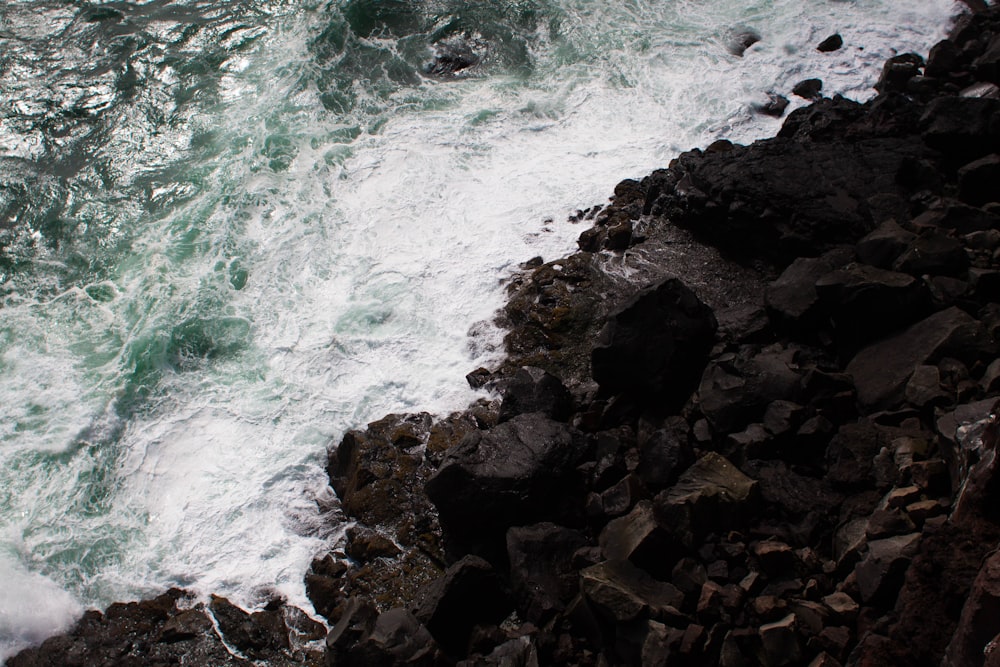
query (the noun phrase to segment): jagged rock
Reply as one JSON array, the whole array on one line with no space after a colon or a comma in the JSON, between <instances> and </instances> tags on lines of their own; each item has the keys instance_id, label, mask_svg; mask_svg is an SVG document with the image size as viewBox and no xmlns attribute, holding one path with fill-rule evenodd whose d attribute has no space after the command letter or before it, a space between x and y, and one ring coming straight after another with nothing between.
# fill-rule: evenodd
<instances>
[{"instance_id":1,"label":"jagged rock","mask_svg":"<svg viewBox=\"0 0 1000 667\"><path fill-rule=\"evenodd\" d=\"M969 259L964 247L957 239L941 234L926 234L913 240L893 264L895 270L917 276L928 274L955 276L963 273L969 267Z\"/></svg>"},{"instance_id":2,"label":"jagged rock","mask_svg":"<svg viewBox=\"0 0 1000 667\"><path fill-rule=\"evenodd\" d=\"M655 403L662 409L679 406L690 394L701 373L716 330L716 321L711 309L677 278L669 278L642 291L609 318L591 355L593 377L604 391L629 394L647 403Z\"/></svg>"},{"instance_id":3,"label":"jagged rock","mask_svg":"<svg viewBox=\"0 0 1000 667\"><path fill-rule=\"evenodd\" d=\"M906 384L916 367L952 354L973 358L990 348L981 324L959 309L954 307L934 314L911 326L904 331L862 349L847 366L847 373L853 376L860 403L869 409L895 407L902 398Z\"/></svg>"},{"instance_id":4,"label":"jagged rock","mask_svg":"<svg viewBox=\"0 0 1000 667\"><path fill-rule=\"evenodd\" d=\"M994 551L986 560L972 585L968 600L962 610L962 615L942 662L942 667L955 667L978 664L988 647L1000 631L996 625L1000 616L1000 552Z\"/></svg>"},{"instance_id":5,"label":"jagged rock","mask_svg":"<svg viewBox=\"0 0 1000 667\"><path fill-rule=\"evenodd\" d=\"M815 291L833 321L835 338L840 350L852 352L862 345L913 322L926 312L929 298L925 284L912 276L902 273L883 270L875 267L854 263L828 273L815 281Z\"/></svg>"},{"instance_id":6,"label":"jagged rock","mask_svg":"<svg viewBox=\"0 0 1000 667\"><path fill-rule=\"evenodd\" d=\"M537 648L530 637L522 636L505 642L494 648L488 655L460 661L456 663L456 667L539 667L539 660Z\"/></svg>"},{"instance_id":7,"label":"jagged rock","mask_svg":"<svg viewBox=\"0 0 1000 667\"><path fill-rule=\"evenodd\" d=\"M440 470L426 483L426 494L439 510L441 523L450 539L469 544L502 540L506 527L548 520L573 519L579 511L583 494L575 467L587 449L583 436L571 428L537 413L516 416L486 432L476 431L469 434L454 448L448 451Z\"/></svg>"},{"instance_id":8,"label":"jagged rock","mask_svg":"<svg viewBox=\"0 0 1000 667\"><path fill-rule=\"evenodd\" d=\"M612 521L601 532L599 540L603 556L609 560L628 560L658 578L668 578L675 561L671 558L677 550L671 535L658 525L651 501L642 501L628 515Z\"/></svg>"},{"instance_id":9,"label":"jagged rock","mask_svg":"<svg viewBox=\"0 0 1000 667\"><path fill-rule=\"evenodd\" d=\"M793 86L792 93L807 100L814 100L818 99L822 96L821 92L823 87L823 83L821 79L813 78L801 81Z\"/></svg>"},{"instance_id":10,"label":"jagged rock","mask_svg":"<svg viewBox=\"0 0 1000 667\"><path fill-rule=\"evenodd\" d=\"M325 642L327 654L327 663L329 667L346 663L350 660L350 650L364 639L369 636L378 616L378 612L370 601L362 598L352 597L347 602L339 620L326 637Z\"/></svg>"},{"instance_id":11,"label":"jagged rock","mask_svg":"<svg viewBox=\"0 0 1000 667\"><path fill-rule=\"evenodd\" d=\"M845 593L841 592L836 592L823 597L823 602L835 617L840 621L844 623L852 623L856 618L859 611L859 606L855 600Z\"/></svg>"},{"instance_id":12,"label":"jagged rock","mask_svg":"<svg viewBox=\"0 0 1000 667\"><path fill-rule=\"evenodd\" d=\"M510 580L519 614L527 620L539 625L546 624L554 613L562 611L578 590L578 579L576 570L573 566L573 554L588 542L580 532L549 523L543 523L532 526L511 528L507 533L507 551L510 564Z\"/></svg>"},{"instance_id":13,"label":"jagged rock","mask_svg":"<svg viewBox=\"0 0 1000 667\"><path fill-rule=\"evenodd\" d=\"M251 657L263 657L268 652L279 651L290 647L287 627L279 611L261 611L250 614L222 597L212 595L209 607L223 635L230 644Z\"/></svg>"},{"instance_id":14,"label":"jagged rock","mask_svg":"<svg viewBox=\"0 0 1000 667\"><path fill-rule=\"evenodd\" d=\"M505 618L513 608L510 598L497 574L489 563L477 556L466 556L448 568L444 575L432 582L422 590L414 609L414 615L427 629L444 651L453 655L464 655L472 629L478 624L497 624Z\"/></svg>"},{"instance_id":15,"label":"jagged rock","mask_svg":"<svg viewBox=\"0 0 1000 667\"><path fill-rule=\"evenodd\" d=\"M723 153L685 152L672 165L680 179L673 191L660 196L652 209L667 214L673 223L693 230L696 236L745 261L763 259L784 267L799 256L814 256L845 243L853 243L873 229L864 202L875 194L907 194L896 177L904 162L921 158L926 150L922 142L906 137L865 139L845 143L829 142L797 142L789 134L803 131L809 115L788 121L779 137Z\"/></svg>"},{"instance_id":16,"label":"jagged rock","mask_svg":"<svg viewBox=\"0 0 1000 667\"><path fill-rule=\"evenodd\" d=\"M920 533L912 533L868 542L868 553L856 567L854 571L862 601L869 604L877 604L892 605L902 585L905 572L919 545Z\"/></svg>"},{"instance_id":17,"label":"jagged rock","mask_svg":"<svg viewBox=\"0 0 1000 667\"><path fill-rule=\"evenodd\" d=\"M960 197L964 201L975 206L981 206L989 202L997 201L1000 194L996 190L996 185L1000 180L1000 155L992 154L965 165L958 172Z\"/></svg>"},{"instance_id":18,"label":"jagged rock","mask_svg":"<svg viewBox=\"0 0 1000 667\"><path fill-rule=\"evenodd\" d=\"M794 574L797 561L794 551L788 544L775 540L766 540L754 544L751 550L761 570L772 577L777 577Z\"/></svg>"},{"instance_id":19,"label":"jagged rock","mask_svg":"<svg viewBox=\"0 0 1000 667\"><path fill-rule=\"evenodd\" d=\"M675 620L680 617L679 608L683 603L683 594L670 584L656 580L628 561L617 560L603 562L580 571L580 583L582 592L599 613L609 620L620 623L630 621L644 614L656 620Z\"/></svg>"},{"instance_id":20,"label":"jagged rock","mask_svg":"<svg viewBox=\"0 0 1000 667\"><path fill-rule=\"evenodd\" d=\"M909 53L891 57L885 63L879 80L875 85L876 90L882 93L897 92L907 92L907 84L915 77L919 75L924 64L923 58L917 54Z\"/></svg>"},{"instance_id":21,"label":"jagged rock","mask_svg":"<svg viewBox=\"0 0 1000 667\"><path fill-rule=\"evenodd\" d=\"M813 328L820 322L821 314L818 307L820 300L816 285L822 277L841 267L850 260L851 252L845 249L837 249L817 258L799 258L793 261L774 282L769 285L765 293L765 302L771 315L782 323L799 328Z\"/></svg>"},{"instance_id":22,"label":"jagged rock","mask_svg":"<svg viewBox=\"0 0 1000 667\"><path fill-rule=\"evenodd\" d=\"M653 491L661 489L673 483L681 472L693 462L693 452L687 438L686 423L681 420L680 427L670 427L658 429L639 442L639 465L636 472L646 487Z\"/></svg>"},{"instance_id":23,"label":"jagged rock","mask_svg":"<svg viewBox=\"0 0 1000 667\"><path fill-rule=\"evenodd\" d=\"M921 408L930 405L946 402L949 395L942 389L940 373L936 365L920 365L915 367L913 373L907 382L904 392L904 396L907 402Z\"/></svg>"},{"instance_id":24,"label":"jagged rock","mask_svg":"<svg viewBox=\"0 0 1000 667\"><path fill-rule=\"evenodd\" d=\"M510 379L505 388L497 422L504 422L519 414L541 412L553 420L566 422L573 411L573 400L569 391L557 377L539 368L523 367Z\"/></svg>"},{"instance_id":25,"label":"jagged rock","mask_svg":"<svg viewBox=\"0 0 1000 667\"><path fill-rule=\"evenodd\" d=\"M892 266L895 261L906 249L917 236L913 233L904 229L892 219L883 222L874 230L862 238L855 247L855 251L859 260L870 265L886 269Z\"/></svg>"},{"instance_id":26,"label":"jagged rock","mask_svg":"<svg viewBox=\"0 0 1000 667\"><path fill-rule=\"evenodd\" d=\"M949 200L943 208L937 207L928 210L913 220L913 226L918 229L933 229L942 230L946 233L952 231L958 234L966 235L978 232L988 232L995 229L1000 219L996 216L980 208L966 205Z\"/></svg>"},{"instance_id":27,"label":"jagged rock","mask_svg":"<svg viewBox=\"0 0 1000 667\"><path fill-rule=\"evenodd\" d=\"M359 525L349 527L346 534L347 538L346 552L353 560L364 563L378 557L393 557L399 555L401 551L398 546L386 537L375 531Z\"/></svg>"},{"instance_id":28,"label":"jagged rock","mask_svg":"<svg viewBox=\"0 0 1000 667\"><path fill-rule=\"evenodd\" d=\"M686 557L679 560L674 567L671 574L670 581L689 598L701 593L702 587L708 579L705 567L698 561L692 558Z\"/></svg>"},{"instance_id":29,"label":"jagged rock","mask_svg":"<svg viewBox=\"0 0 1000 667\"><path fill-rule=\"evenodd\" d=\"M842 663L825 651L820 653L809 663L808 667L842 667Z\"/></svg>"},{"instance_id":30,"label":"jagged rock","mask_svg":"<svg viewBox=\"0 0 1000 667\"><path fill-rule=\"evenodd\" d=\"M658 523L671 532L675 538L688 547L693 547L697 537L713 531L726 530L752 511L757 499L757 483L745 475L723 457L715 453L709 453L689 468L672 488L660 493L654 501Z\"/></svg>"},{"instance_id":31,"label":"jagged rock","mask_svg":"<svg viewBox=\"0 0 1000 667\"><path fill-rule=\"evenodd\" d=\"M619 517L632 509L636 502L647 494L640 479L635 474L628 474L617 483L607 489L600 494L602 509L605 517Z\"/></svg>"},{"instance_id":32,"label":"jagged rock","mask_svg":"<svg viewBox=\"0 0 1000 667\"><path fill-rule=\"evenodd\" d=\"M888 537L915 533L916 527L908 515L898 508L877 510L870 516L866 529L866 536L869 541Z\"/></svg>"},{"instance_id":33,"label":"jagged rock","mask_svg":"<svg viewBox=\"0 0 1000 667\"><path fill-rule=\"evenodd\" d=\"M819 52L832 52L840 49L843 45L843 39L839 33L832 34L820 42L820 44L816 47Z\"/></svg>"},{"instance_id":34,"label":"jagged rock","mask_svg":"<svg viewBox=\"0 0 1000 667\"><path fill-rule=\"evenodd\" d=\"M213 625L211 620L202 609L190 609L170 618L163 626L159 634L159 641L168 642L186 641L213 632Z\"/></svg>"},{"instance_id":35,"label":"jagged rock","mask_svg":"<svg viewBox=\"0 0 1000 667\"><path fill-rule=\"evenodd\" d=\"M1000 110L1000 100L983 98L943 96L935 99L928 104L921 120L925 141L933 148L940 151L957 164L963 164L997 151L1000 143L1000 122L996 113Z\"/></svg>"},{"instance_id":36,"label":"jagged rock","mask_svg":"<svg viewBox=\"0 0 1000 667\"><path fill-rule=\"evenodd\" d=\"M775 622L762 625L759 630L760 638L764 649L765 663L768 667L780 667L798 662L801 658L802 647L796 629L797 618L795 614L789 614L782 619Z\"/></svg>"},{"instance_id":37,"label":"jagged rock","mask_svg":"<svg viewBox=\"0 0 1000 667\"><path fill-rule=\"evenodd\" d=\"M776 400L797 400L801 391L801 377L796 371L793 351L774 346L755 353L752 348L742 348L736 353L722 355L712 360L706 368L698 388L698 400L700 408L715 431L725 433L736 431L760 417L767 405Z\"/></svg>"},{"instance_id":38,"label":"jagged rock","mask_svg":"<svg viewBox=\"0 0 1000 667\"><path fill-rule=\"evenodd\" d=\"M367 667L372 665L426 667L440 663L436 651L436 646L432 636L410 611L402 608L393 608L377 616L370 633L349 647L345 654L333 664L342 667Z\"/></svg>"}]
</instances>

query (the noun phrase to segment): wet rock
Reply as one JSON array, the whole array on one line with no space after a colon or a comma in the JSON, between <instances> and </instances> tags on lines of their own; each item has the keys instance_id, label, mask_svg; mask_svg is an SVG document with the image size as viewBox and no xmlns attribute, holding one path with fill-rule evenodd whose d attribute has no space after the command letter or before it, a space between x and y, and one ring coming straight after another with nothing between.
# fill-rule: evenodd
<instances>
[{"instance_id":1,"label":"wet rock","mask_svg":"<svg viewBox=\"0 0 1000 667\"><path fill-rule=\"evenodd\" d=\"M226 641L251 657L261 658L269 652L290 648L288 629L280 613L275 611L262 611L251 614L236 606L224 598L212 595L209 607Z\"/></svg>"},{"instance_id":2,"label":"wet rock","mask_svg":"<svg viewBox=\"0 0 1000 667\"><path fill-rule=\"evenodd\" d=\"M816 47L819 52L832 52L840 49L843 45L843 40L840 34L836 33L831 35L820 42L820 44Z\"/></svg>"},{"instance_id":3,"label":"wet rock","mask_svg":"<svg viewBox=\"0 0 1000 667\"><path fill-rule=\"evenodd\" d=\"M907 83L920 74L924 64L923 58L917 54L909 53L895 56L887 60L884 66L879 80L875 85L875 89L882 93L899 92L907 92Z\"/></svg>"},{"instance_id":4,"label":"wet rock","mask_svg":"<svg viewBox=\"0 0 1000 667\"><path fill-rule=\"evenodd\" d=\"M356 645L369 636L377 618L378 612L370 601L362 598L352 597L348 601L339 620L327 636L325 642L327 654L327 664L331 666L350 662L350 652Z\"/></svg>"},{"instance_id":5,"label":"wet rock","mask_svg":"<svg viewBox=\"0 0 1000 667\"><path fill-rule=\"evenodd\" d=\"M497 624L505 618L513 608L510 598L497 574L489 563L475 556L466 556L447 569L444 575L423 589L414 608L414 614L446 652L453 655L464 655L473 627L479 624Z\"/></svg>"},{"instance_id":6,"label":"wet rock","mask_svg":"<svg viewBox=\"0 0 1000 667\"><path fill-rule=\"evenodd\" d=\"M715 453L709 453L689 468L672 488L660 493L654 500L658 523L674 534L677 539L686 546L693 547L697 538L710 532L726 530L752 511L757 498L757 483L745 475L723 457Z\"/></svg>"},{"instance_id":7,"label":"wet rock","mask_svg":"<svg viewBox=\"0 0 1000 667\"><path fill-rule=\"evenodd\" d=\"M497 422L504 422L520 414L540 412L557 421L567 421L573 410L573 400L569 391L557 377L539 368L523 367L517 371L504 388L503 397Z\"/></svg>"},{"instance_id":8,"label":"wet rock","mask_svg":"<svg viewBox=\"0 0 1000 667\"><path fill-rule=\"evenodd\" d=\"M677 406L688 397L701 373L716 330L716 323L713 313L693 292L677 279L670 278L642 291L608 320L591 355L592 375L604 391L626 393L663 408Z\"/></svg>"},{"instance_id":9,"label":"wet rock","mask_svg":"<svg viewBox=\"0 0 1000 667\"><path fill-rule=\"evenodd\" d=\"M398 546L389 539L375 531L356 524L347 530L347 555L356 561L364 563L378 557L393 557L399 555L401 551Z\"/></svg>"},{"instance_id":10,"label":"wet rock","mask_svg":"<svg viewBox=\"0 0 1000 667\"><path fill-rule=\"evenodd\" d=\"M439 509L441 522L449 539L465 544L496 541L502 539L505 527L548 520L575 519L584 494L575 467L587 449L583 436L573 429L537 413L516 416L486 432L476 431L467 435L461 443L447 453L440 469L426 484L426 494ZM501 545L492 545L487 552L500 549Z\"/></svg>"},{"instance_id":11,"label":"wet rock","mask_svg":"<svg viewBox=\"0 0 1000 667\"><path fill-rule=\"evenodd\" d=\"M770 116L779 117L783 115L789 104L789 100L784 96L774 93L768 93L768 100L766 103L754 105L754 110L759 113Z\"/></svg>"},{"instance_id":12,"label":"wet rock","mask_svg":"<svg viewBox=\"0 0 1000 667\"><path fill-rule=\"evenodd\" d=\"M761 36L757 31L750 29L740 29L733 32L727 40L727 50L733 55L738 56L742 56L749 47L761 40Z\"/></svg>"},{"instance_id":13,"label":"wet rock","mask_svg":"<svg viewBox=\"0 0 1000 667\"><path fill-rule=\"evenodd\" d=\"M573 565L573 556L576 551L587 544L586 538L577 531L548 523L512 528L507 533L507 551L510 564L510 578L517 609L520 615L527 620L540 625L547 623L554 614L562 611L578 590L577 572Z\"/></svg>"},{"instance_id":14,"label":"wet rock","mask_svg":"<svg viewBox=\"0 0 1000 667\"><path fill-rule=\"evenodd\" d=\"M205 612L199 609L190 609L170 618L163 626L159 635L159 641L170 642L187 641L204 635L213 631L213 625L211 620Z\"/></svg>"},{"instance_id":15,"label":"wet rock","mask_svg":"<svg viewBox=\"0 0 1000 667\"><path fill-rule=\"evenodd\" d=\"M801 81L794 86L792 90L793 94L808 100L814 100L818 99L822 96L821 92L823 87L823 83L821 79L814 78Z\"/></svg>"}]
</instances>

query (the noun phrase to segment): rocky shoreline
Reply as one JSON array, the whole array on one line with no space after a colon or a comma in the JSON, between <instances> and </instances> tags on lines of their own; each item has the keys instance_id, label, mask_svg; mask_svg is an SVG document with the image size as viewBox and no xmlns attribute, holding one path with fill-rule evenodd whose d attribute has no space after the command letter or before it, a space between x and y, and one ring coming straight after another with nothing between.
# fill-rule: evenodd
<instances>
[{"instance_id":1,"label":"rocky shoreline","mask_svg":"<svg viewBox=\"0 0 1000 667\"><path fill-rule=\"evenodd\" d=\"M667 169L617 184L610 205L577 212L573 219L593 224L580 235L580 252L553 262L534 260L509 284L509 302L500 315L508 356L501 367L470 372L469 382L497 396L446 418L396 414L347 434L330 455L328 470L345 522L350 522L343 550L315 559L306 578L307 594L332 630L279 600L252 615L217 596L205 605L174 589L152 599L88 612L73 630L8 659L10 667L45 665L690 665L753 666L1000 665L1000 473L996 457L1000 393L1000 9L988 8L960 17L949 36L924 57L907 53L887 61L872 101L821 98L789 115L777 137L741 147L724 141L680 155Z\"/></svg>"}]
</instances>

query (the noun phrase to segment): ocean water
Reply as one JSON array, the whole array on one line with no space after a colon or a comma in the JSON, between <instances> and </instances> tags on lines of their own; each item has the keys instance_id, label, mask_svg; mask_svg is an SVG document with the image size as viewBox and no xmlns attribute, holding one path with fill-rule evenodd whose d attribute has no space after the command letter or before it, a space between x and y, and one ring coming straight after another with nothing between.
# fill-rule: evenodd
<instances>
[{"instance_id":1,"label":"ocean water","mask_svg":"<svg viewBox=\"0 0 1000 667\"><path fill-rule=\"evenodd\" d=\"M69 626L84 609L152 594L170 585L217 593L250 608L276 592L309 610L301 581L311 558L337 542L340 528L328 513L325 452L347 430L391 412L459 410L475 397L463 375L498 358L501 333L489 321L503 301L503 282L525 259L570 253L582 228L565 221L573 210L605 201L616 181L662 167L679 151L723 137L744 142L773 134L781 121L754 114L751 106L805 78L822 77L825 93L867 98L885 57L911 50L926 53L961 7L951 0L715 0L520 0L510 3L446 0L139 0L132 3L6 0L0 7L0 576L0 658ZM432 73L435 54L470 53L478 64L451 77ZM763 37L740 58L727 50L735 34L748 28ZM844 49L821 55L813 47L833 31L844 35Z\"/></svg>"}]
</instances>

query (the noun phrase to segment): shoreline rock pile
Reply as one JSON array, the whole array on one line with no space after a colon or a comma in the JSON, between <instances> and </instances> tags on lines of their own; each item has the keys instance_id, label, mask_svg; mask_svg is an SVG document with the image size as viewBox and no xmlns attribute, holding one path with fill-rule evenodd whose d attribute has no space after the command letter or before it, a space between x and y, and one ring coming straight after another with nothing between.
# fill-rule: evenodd
<instances>
[{"instance_id":1,"label":"shoreline rock pile","mask_svg":"<svg viewBox=\"0 0 1000 667\"><path fill-rule=\"evenodd\" d=\"M683 665L757 666L1000 665L1000 213L1000 8L965 15L927 57L903 54L886 63L875 98L866 104L826 97L789 115L777 137L741 147L724 141L683 154L662 171L618 184L610 204L574 216L595 223L580 235L580 252L553 262L532 261L509 285L510 299L501 316L509 356L500 368L471 372L469 382L496 395L447 418L396 414L347 434L329 458L329 473L348 527L343 551L316 558L305 581L310 600L332 627L320 648L307 643L322 633L281 601L251 616L218 597L207 607L183 604L180 592L87 615L73 631L10 659L9 666L64 664L158 664L198 651L214 664L439 665Z\"/></svg>"}]
</instances>

